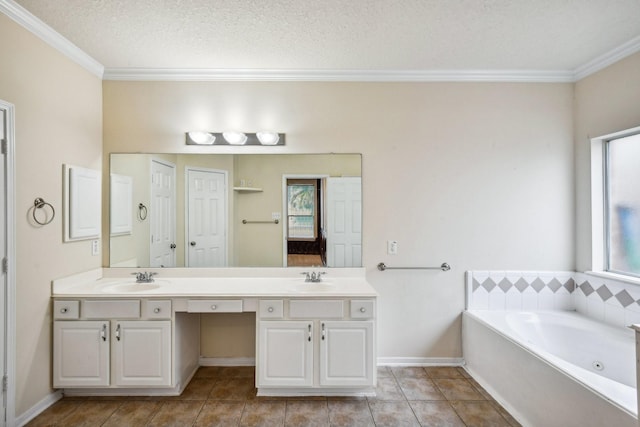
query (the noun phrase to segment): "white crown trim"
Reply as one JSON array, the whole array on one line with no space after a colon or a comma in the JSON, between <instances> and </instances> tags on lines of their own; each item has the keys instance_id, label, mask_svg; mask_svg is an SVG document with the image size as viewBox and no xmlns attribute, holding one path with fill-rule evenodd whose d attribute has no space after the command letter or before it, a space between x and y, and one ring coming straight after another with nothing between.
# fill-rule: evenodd
<instances>
[{"instance_id":1,"label":"white crown trim","mask_svg":"<svg viewBox=\"0 0 640 427\"><path fill-rule=\"evenodd\" d=\"M102 79L104 72L104 66L68 40L45 23L18 4L11 0L0 0L0 11L13 20L73 61L87 70L96 76Z\"/></svg>"},{"instance_id":2,"label":"white crown trim","mask_svg":"<svg viewBox=\"0 0 640 427\"><path fill-rule=\"evenodd\" d=\"M574 70L573 80L578 81L617 62L624 58L636 53L640 51L640 36L638 36L604 54L599 56Z\"/></svg>"},{"instance_id":3,"label":"white crown trim","mask_svg":"<svg viewBox=\"0 0 640 427\"><path fill-rule=\"evenodd\" d=\"M413 71L403 70L301 70L241 69L177 69L167 68L163 69L141 68L105 68L104 80L149 81L304 81L339 82L553 82L573 82L573 71L508 70L417 70Z\"/></svg>"}]
</instances>

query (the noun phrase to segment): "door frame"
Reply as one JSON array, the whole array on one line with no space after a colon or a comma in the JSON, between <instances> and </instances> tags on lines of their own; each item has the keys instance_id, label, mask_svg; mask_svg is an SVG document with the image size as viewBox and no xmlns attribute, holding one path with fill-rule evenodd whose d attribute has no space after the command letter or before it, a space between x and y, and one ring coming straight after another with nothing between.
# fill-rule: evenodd
<instances>
[{"instance_id":1,"label":"door frame","mask_svg":"<svg viewBox=\"0 0 640 427\"><path fill-rule=\"evenodd\" d=\"M6 201L5 224L0 224L6 228L6 255L7 261L4 316L5 317L4 348L5 353L3 370L8 379L6 392L5 412L2 425L15 425L15 390L16 378L15 374L16 348L16 322L15 318L16 302L16 251L15 206L15 106L0 99L0 110L5 110L5 119L6 153L4 157L5 171Z\"/></svg>"},{"instance_id":2,"label":"door frame","mask_svg":"<svg viewBox=\"0 0 640 427\"><path fill-rule=\"evenodd\" d=\"M184 204L184 266L189 267L189 200L189 190L190 192L188 175L190 171L198 171L208 173L222 173L224 177L224 182L223 186L225 191L224 195L225 203L224 215L225 225L225 235L224 239L225 245L225 264L229 266L229 199L228 178L229 172L226 170L192 166L185 166L185 174L184 179L185 183Z\"/></svg>"},{"instance_id":3,"label":"door frame","mask_svg":"<svg viewBox=\"0 0 640 427\"><path fill-rule=\"evenodd\" d=\"M286 213L288 212L288 205L287 200L288 196L287 191L287 179L317 179L322 180L331 176L328 174L283 174L282 177L282 243L283 263L283 267L287 267L288 265L287 231L288 227L288 217ZM322 186L317 191L323 191ZM324 193L322 199L324 204ZM322 209L320 205L319 209Z\"/></svg>"}]
</instances>

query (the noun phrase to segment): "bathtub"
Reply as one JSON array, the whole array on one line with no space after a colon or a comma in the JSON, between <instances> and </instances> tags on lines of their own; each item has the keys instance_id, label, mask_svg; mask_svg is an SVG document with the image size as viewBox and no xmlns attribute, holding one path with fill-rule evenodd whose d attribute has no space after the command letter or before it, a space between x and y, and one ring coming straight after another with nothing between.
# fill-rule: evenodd
<instances>
[{"instance_id":1,"label":"bathtub","mask_svg":"<svg viewBox=\"0 0 640 427\"><path fill-rule=\"evenodd\" d=\"M637 414L635 339L632 329L614 327L592 320L572 311L502 311L474 310L463 312L463 354L467 368L473 377L524 426L539 427L597 426L638 427Z\"/></svg>"}]
</instances>

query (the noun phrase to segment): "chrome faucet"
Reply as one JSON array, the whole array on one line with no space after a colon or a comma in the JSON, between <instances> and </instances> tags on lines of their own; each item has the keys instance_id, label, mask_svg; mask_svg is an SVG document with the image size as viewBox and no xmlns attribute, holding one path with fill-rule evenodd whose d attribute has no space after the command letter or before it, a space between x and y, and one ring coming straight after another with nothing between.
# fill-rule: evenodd
<instances>
[{"instance_id":1,"label":"chrome faucet","mask_svg":"<svg viewBox=\"0 0 640 427\"><path fill-rule=\"evenodd\" d=\"M317 283L321 282L321 276L326 274L326 272L302 272L301 274L305 275L305 282L312 283Z\"/></svg>"},{"instance_id":2,"label":"chrome faucet","mask_svg":"<svg viewBox=\"0 0 640 427\"><path fill-rule=\"evenodd\" d=\"M158 274L155 272L133 272L135 273L131 273L131 274L136 276L136 283L150 283L154 282L153 276Z\"/></svg>"}]
</instances>

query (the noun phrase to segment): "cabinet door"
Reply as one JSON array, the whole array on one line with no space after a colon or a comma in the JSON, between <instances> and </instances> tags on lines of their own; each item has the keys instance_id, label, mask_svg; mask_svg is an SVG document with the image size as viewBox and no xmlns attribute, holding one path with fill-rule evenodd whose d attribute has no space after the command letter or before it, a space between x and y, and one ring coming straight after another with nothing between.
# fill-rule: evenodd
<instances>
[{"instance_id":1,"label":"cabinet door","mask_svg":"<svg viewBox=\"0 0 640 427\"><path fill-rule=\"evenodd\" d=\"M53 329L53 388L72 387L109 386L109 321L55 321Z\"/></svg>"},{"instance_id":2,"label":"cabinet door","mask_svg":"<svg viewBox=\"0 0 640 427\"><path fill-rule=\"evenodd\" d=\"M274 386L291 386L296 387L311 386L313 382L313 325L311 321L259 321L257 376L257 387Z\"/></svg>"},{"instance_id":3,"label":"cabinet door","mask_svg":"<svg viewBox=\"0 0 640 427\"><path fill-rule=\"evenodd\" d=\"M113 383L117 386L171 386L171 321L114 321L112 325L113 357Z\"/></svg>"},{"instance_id":4,"label":"cabinet door","mask_svg":"<svg viewBox=\"0 0 640 427\"><path fill-rule=\"evenodd\" d=\"M374 382L373 321L322 321L320 325L320 386L373 386Z\"/></svg>"}]
</instances>

